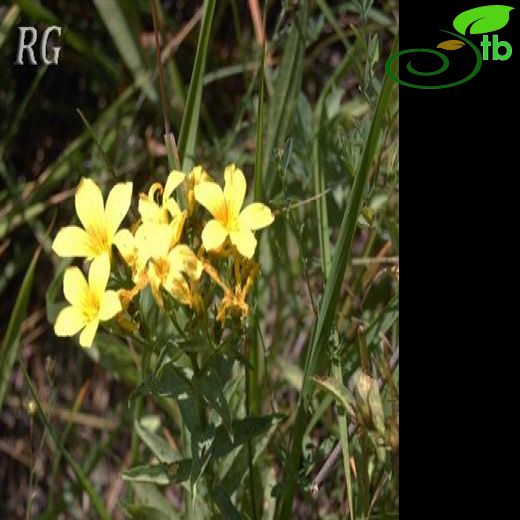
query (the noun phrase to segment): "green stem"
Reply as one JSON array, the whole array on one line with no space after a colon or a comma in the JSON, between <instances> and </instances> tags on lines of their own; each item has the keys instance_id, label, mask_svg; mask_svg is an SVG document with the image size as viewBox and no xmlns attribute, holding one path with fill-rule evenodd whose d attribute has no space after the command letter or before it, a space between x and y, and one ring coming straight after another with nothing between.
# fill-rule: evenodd
<instances>
[{"instance_id":1,"label":"green stem","mask_svg":"<svg viewBox=\"0 0 520 520\"><path fill-rule=\"evenodd\" d=\"M249 480L250 487L251 503L253 514L253 520L257 520L257 511L254 479L253 448L252 440L250 437L247 442L248 450ZM250 380L248 360L249 360L248 343L246 337L245 346L245 355L246 363L244 364L245 368L245 377L246 399L246 414L248 418L251 414L250 393Z\"/></svg>"},{"instance_id":2,"label":"green stem","mask_svg":"<svg viewBox=\"0 0 520 520\"><path fill-rule=\"evenodd\" d=\"M355 519L353 503L352 484L350 465L350 458L349 441L348 426L347 411L338 403L336 404L340 434L340 438L342 449L344 467L347 493L347 497L349 508L349 515L351 519ZM339 383L344 384L343 379L343 375L339 355L333 360L332 367L333 376Z\"/></svg>"}]
</instances>

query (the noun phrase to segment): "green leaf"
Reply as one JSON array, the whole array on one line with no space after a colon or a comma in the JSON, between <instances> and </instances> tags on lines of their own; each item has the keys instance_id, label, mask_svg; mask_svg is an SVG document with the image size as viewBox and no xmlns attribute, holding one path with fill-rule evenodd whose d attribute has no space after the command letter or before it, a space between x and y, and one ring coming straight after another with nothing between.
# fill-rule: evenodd
<instances>
[{"instance_id":1,"label":"green leaf","mask_svg":"<svg viewBox=\"0 0 520 520\"><path fill-rule=\"evenodd\" d=\"M233 421L232 426L235 437L231 440L225 429L221 426L217 428L215 438L215 444L213 450L213 454L215 458L223 457L241 445L254 438L265 433L273 426L285 419L285 416L281 414L272 414L267 416L257 417L247 417L241 420Z\"/></svg>"},{"instance_id":2,"label":"green leaf","mask_svg":"<svg viewBox=\"0 0 520 520\"><path fill-rule=\"evenodd\" d=\"M192 74L179 136L178 145L178 151L183 171L188 172L192 167L194 162L193 159L200 116L202 93L206 61L213 18L216 2L215 0L205 0L203 8L203 17Z\"/></svg>"},{"instance_id":3,"label":"green leaf","mask_svg":"<svg viewBox=\"0 0 520 520\"><path fill-rule=\"evenodd\" d=\"M196 394L195 391L190 380L183 370L170 363L162 368L157 375L157 379L155 387L155 391L162 396L168 396L177 398Z\"/></svg>"},{"instance_id":4,"label":"green leaf","mask_svg":"<svg viewBox=\"0 0 520 520\"><path fill-rule=\"evenodd\" d=\"M242 517L231 501L230 497L222 487L223 486L217 486L213 493L214 498L221 515L221 518L232 520L241 520Z\"/></svg>"},{"instance_id":5,"label":"green leaf","mask_svg":"<svg viewBox=\"0 0 520 520\"><path fill-rule=\"evenodd\" d=\"M508 24L510 15L509 14L513 7L502 5L489 5L470 9L460 14L454 19L453 26L460 33L465 35L469 27L469 34L484 34L500 30Z\"/></svg>"},{"instance_id":6,"label":"green leaf","mask_svg":"<svg viewBox=\"0 0 520 520\"><path fill-rule=\"evenodd\" d=\"M355 416L355 412L353 406L355 401L349 390L339 381L329 377L322 377L314 376L313 379L314 383L333 396L343 408L349 412L353 416Z\"/></svg>"},{"instance_id":7,"label":"green leaf","mask_svg":"<svg viewBox=\"0 0 520 520\"><path fill-rule=\"evenodd\" d=\"M157 103L158 99L157 93L154 89L150 81L146 80L147 76L147 70L142 52L137 37L133 33L122 6L118 0L94 0L95 5L123 60L132 73L136 81L141 84L141 88L150 101Z\"/></svg>"},{"instance_id":8,"label":"green leaf","mask_svg":"<svg viewBox=\"0 0 520 520\"><path fill-rule=\"evenodd\" d=\"M225 428L231 436L233 435L231 415L227 401L223 391L224 389L224 385L216 370L211 366L206 369L202 376L195 377L193 381L195 389L203 398L221 417Z\"/></svg>"},{"instance_id":9,"label":"green leaf","mask_svg":"<svg viewBox=\"0 0 520 520\"><path fill-rule=\"evenodd\" d=\"M164 464L151 464L136 466L128 470L122 474L123 480L131 482L147 483L162 486L182 482L188 479L190 475L192 464L192 459L184 459L168 465Z\"/></svg>"},{"instance_id":10,"label":"green leaf","mask_svg":"<svg viewBox=\"0 0 520 520\"><path fill-rule=\"evenodd\" d=\"M158 509L151 506L135 505L128 505L125 509L127 513L132 520L168 520L172 517L165 514Z\"/></svg>"},{"instance_id":11,"label":"green leaf","mask_svg":"<svg viewBox=\"0 0 520 520\"><path fill-rule=\"evenodd\" d=\"M180 458L175 452L166 440L165 440L158 435L147 428L139 421L135 421L135 429L140 438L155 455L159 460L161 462L168 464L174 463L180 460Z\"/></svg>"},{"instance_id":12,"label":"green leaf","mask_svg":"<svg viewBox=\"0 0 520 520\"><path fill-rule=\"evenodd\" d=\"M130 486L133 492L135 502L130 507L140 506L143 508L158 510L158 515L163 515L165 516L139 517L147 520L150 518L151 520L167 518L171 520L175 520L181 518L162 494L154 485L150 484L132 482Z\"/></svg>"},{"instance_id":13,"label":"green leaf","mask_svg":"<svg viewBox=\"0 0 520 520\"><path fill-rule=\"evenodd\" d=\"M161 486L165 486L170 484L170 479L167 468L161 464L155 465L148 465L136 466L122 473L122 477L124 481L132 482L149 483L155 484Z\"/></svg>"},{"instance_id":14,"label":"green leaf","mask_svg":"<svg viewBox=\"0 0 520 520\"><path fill-rule=\"evenodd\" d=\"M39 256L41 250L39 248L35 253L23 281L10 317L0 353L0 411L8 389L12 370L16 357L21 337L21 326L26 314L33 282L35 269Z\"/></svg>"},{"instance_id":15,"label":"green leaf","mask_svg":"<svg viewBox=\"0 0 520 520\"><path fill-rule=\"evenodd\" d=\"M190 476L190 486L193 503L196 497L196 490L198 481L211 458L213 446L215 441L215 428L213 425L209 425L205 431L198 430L191 434L191 449L193 460Z\"/></svg>"},{"instance_id":16,"label":"green leaf","mask_svg":"<svg viewBox=\"0 0 520 520\"><path fill-rule=\"evenodd\" d=\"M380 340L381 336L385 334L393 325L399 317L399 297L395 296L388 304L385 308L370 324L366 330L365 335L366 341L371 351Z\"/></svg>"}]
</instances>

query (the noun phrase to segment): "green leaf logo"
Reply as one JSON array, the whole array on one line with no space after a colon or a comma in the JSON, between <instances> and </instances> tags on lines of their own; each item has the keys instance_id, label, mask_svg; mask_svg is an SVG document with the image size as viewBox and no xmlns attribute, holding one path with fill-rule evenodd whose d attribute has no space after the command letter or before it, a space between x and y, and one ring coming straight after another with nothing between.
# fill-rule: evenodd
<instances>
[{"instance_id":1,"label":"green leaf logo","mask_svg":"<svg viewBox=\"0 0 520 520\"><path fill-rule=\"evenodd\" d=\"M459 33L464 35L468 29L470 34L483 34L497 31L506 26L509 21L509 14L513 7L502 5L488 5L471 9L460 14L456 17L453 23L454 27Z\"/></svg>"}]
</instances>

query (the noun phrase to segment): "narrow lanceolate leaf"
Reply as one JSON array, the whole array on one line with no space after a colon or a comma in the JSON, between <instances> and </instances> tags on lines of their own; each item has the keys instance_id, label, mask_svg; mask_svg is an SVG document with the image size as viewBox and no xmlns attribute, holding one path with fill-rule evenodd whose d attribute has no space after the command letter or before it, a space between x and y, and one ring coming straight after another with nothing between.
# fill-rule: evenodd
<instances>
[{"instance_id":1,"label":"narrow lanceolate leaf","mask_svg":"<svg viewBox=\"0 0 520 520\"><path fill-rule=\"evenodd\" d=\"M349 390L339 381L329 377L322 377L314 376L312 379L316 385L332 395L338 402L341 406L353 416L355 416L355 414L353 406L355 401Z\"/></svg>"},{"instance_id":2,"label":"narrow lanceolate leaf","mask_svg":"<svg viewBox=\"0 0 520 520\"><path fill-rule=\"evenodd\" d=\"M7 392L11 374L20 342L21 334L21 326L26 314L33 282L35 269L40 252L39 248L34 255L21 286L13 309L10 318L0 353L0 411Z\"/></svg>"},{"instance_id":3,"label":"narrow lanceolate leaf","mask_svg":"<svg viewBox=\"0 0 520 520\"><path fill-rule=\"evenodd\" d=\"M152 483L161 486L165 486L170 484L170 480L167 469L164 465L161 464L157 465L147 465L137 466L126 471L122 475L123 480L129 482Z\"/></svg>"},{"instance_id":4,"label":"narrow lanceolate leaf","mask_svg":"<svg viewBox=\"0 0 520 520\"><path fill-rule=\"evenodd\" d=\"M393 85L389 77L385 76L359 167L349 197L334 250L333 259L330 271L330 275L327 280L316 323L312 335L310 347L306 354L303 383L293 433L291 453L286 470L286 475L294 468L299 468L301 455L301 447L307 419L307 410L313 392L312 376L315 375L318 361L323 355L323 347L334 325L339 296L342 284L351 254L351 248L371 167L380 137L383 120L388 106L391 90ZM280 518L285 519L291 517L296 481L293 477L289 483L280 503ZM393 47L397 49L397 38Z\"/></svg>"},{"instance_id":5,"label":"narrow lanceolate leaf","mask_svg":"<svg viewBox=\"0 0 520 520\"><path fill-rule=\"evenodd\" d=\"M161 462L168 464L171 464L178 461L180 458L174 451L168 442L155 433L145 427L137 420L135 423L135 429L140 438Z\"/></svg>"},{"instance_id":6,"label":"narrow lanceolate leaf","mask_svg":"<svg viewBox=\"0 0 520 520\"><path fill-rule=\"evenodd\" d=\"M270 166L273 153L277 146L282 146L292 117L302 80L305 44L305 32L307 23L309 2L305 1L300 3L299 11L291 29L278 70L276 80L273 86L275 95L273 95L269 101L267 127L264 152L263 167L264 190L267 200L272 196L275 184L275 173Z\"/></svg>"},{"instance_id":7,"label":"narrow lanceolate leaf","mask_svg":"<svg viewBox=\"0 0 520 520\"><path fill-rule=\"evenodd\" d=\"M169 465L163 464L152 464L136 466L128 470L122 474L123 480L130 482L135 482L153 484L164 486L183 482L189 478L192 465L192 459L183 459Z\"/></svg>"},{"instance_id":8,"label":"narrow lanceolate leaf","mask_svg":"<svg viewBox=\"0 0 520 520\"><path fill-rule=\"evenodd\" d=\"M119 0L94 0L95 5L123 60L132 73L136 81L141 84L141 88L150 101L157 102L159 98L150 81L146 81L147 74L147 70L142 52L137 39L131 29Z\"/></svg>"},{"instance_id":9,"label":"narrow lanceolate leaf","mask_svg":"<svg viewBox=\"0 0 520 520\"><path fill-rule=\"evenodd\" d=\"M183 171L187 172L192 168L197 134L199 124L203 85L207 54L216 0L204 0L204 11L195 59L184 113L179 136L178 148L178 152Z\"/></svg>"},{"instance_id":10,"label":"narrow lanceolate leaf","mask_svg":"<svg viewBox=\"0 0 520 520\"><path fill-rule=\"evenodd\" d=\"M196 392L200 394L203 398L220 416L222 418L223 424L231 437L233 435L232 428L232 422L231 413L225 396L223 391L224 385L217 372L213 367L209 367L201 376L194 378L193 382Z\"/></svg>"}]
</instances>

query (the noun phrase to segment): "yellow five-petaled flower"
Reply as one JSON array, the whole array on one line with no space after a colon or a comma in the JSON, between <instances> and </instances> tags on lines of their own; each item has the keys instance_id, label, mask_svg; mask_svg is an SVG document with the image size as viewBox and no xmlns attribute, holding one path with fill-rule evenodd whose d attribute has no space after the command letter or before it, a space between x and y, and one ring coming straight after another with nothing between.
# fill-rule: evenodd
<instances>
[{"instance_id":1,"label":"yellow five-petaled flower","mask_svg":"<svg viewBox=\"0 0 520 520\"><path fill-rule=\"evenodd\" d=\"M130 182L116 184L109 193L105 207L101 191L93 180L86 178L82 178L75 194L75 205L77 214L84 228L76 226L68 226L61 229L58 233L51 247L59 257L84 257L90 259L97 258L106 253L110 254L111 248L118 229L130 207L132 191L132 183Z\"/></svg>"},{"instance_id":2,"label":"yellow five-petaled flower","mask_svg":"<svg viewBox=\"0 0 520 520\"><path fill-rule=\"evenodd\" d=\"M224 190L217 184L213 182L202 182L195 187L194 191L195 199L211 213L214 218L205 225L202 234L202 241L206 251L219 250L228 237L239 253L248 258L253 257L257 243L253 231L269 226L273 222L274 217L269 207L261 203L253 203L242 209L246 191L246 181L242 171L233 164L226 167L224 174L225 180Z\"/></svg>"},{"instance_id":3,"label":"yellow five-petaled flower","mask_svg":"<svg viewBox=\"0 0 520 520\"><path fill-rule=\"evenodd\" d=\"M64 296L70 305L61 310L55 322L54 329L57 336L72 336L81 331L79 342L82 347L91 347L100 322L109 320L121 311L122 307L116 291L106 289L110 273L110 260L108 255L103 255L93 261L90 267L87 281L78 267L69 267L65 272L63 283Z\"/></svg>"}]
</instances>

